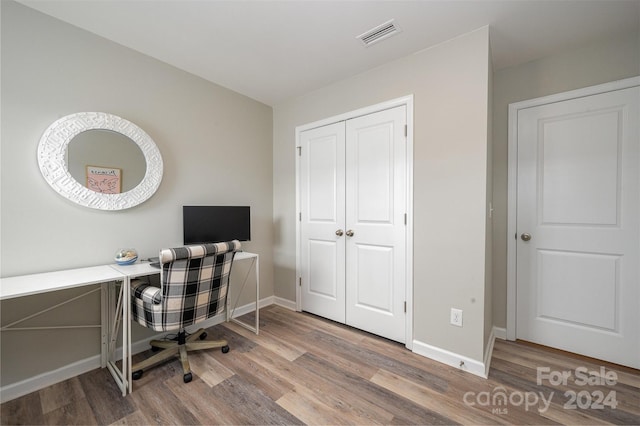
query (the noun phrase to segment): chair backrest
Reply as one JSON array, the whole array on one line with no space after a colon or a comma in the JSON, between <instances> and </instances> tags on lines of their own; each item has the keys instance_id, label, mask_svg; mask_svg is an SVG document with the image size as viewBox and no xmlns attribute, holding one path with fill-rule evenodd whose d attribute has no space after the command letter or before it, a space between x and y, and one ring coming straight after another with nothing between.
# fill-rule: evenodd
<instances>
[{"instance_id":1,"label":"chair backrest","mask_svg":"<svg viewBox=\"0 0 640 426\"><path fill-rule=\"evenodd\" d=\"M161 272L162 316L163 329L167 330L183 328L224 312L232 263L235 252L239 251L241 246L239 241L235 241L212 244L195 245L161 250L160 254Z\"/></svg>"}]
</instances>

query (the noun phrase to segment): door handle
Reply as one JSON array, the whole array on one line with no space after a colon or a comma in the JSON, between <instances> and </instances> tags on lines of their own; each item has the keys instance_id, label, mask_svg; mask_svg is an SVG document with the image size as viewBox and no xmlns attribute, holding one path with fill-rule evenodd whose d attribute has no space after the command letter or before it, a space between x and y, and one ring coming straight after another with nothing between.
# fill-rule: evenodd
<instances>
[{"instance_id":1,"label":"door handle","mask_svg":"<svg viewBox=\"0 0 640 426\"><path fill-rule=\"evenodd\" d=\"M522 235L521 233L521 239L526 242L530 241L532 237L531 234L527 233L523 233Z\"/></svg>"},{"instance_id":2,"label":"door handle","mask_svg":"<svg viewBox=\"0 0 640 426\"><path fill-rule=\"evenodd\" d=\"M346 233L346 234L348 237L352 237L354 234L353 230L348 230Z\"/></svg>"},{"instance_id":3,"label":"door handle","mask_svg":"<svg viewBox=\"0 0 640 426\"><path fill-rule=\"evenodd\" d=\"M341 237L344 233L342 229L338 229L335 233L337 236Z\"/></svg>"}]
</instances>

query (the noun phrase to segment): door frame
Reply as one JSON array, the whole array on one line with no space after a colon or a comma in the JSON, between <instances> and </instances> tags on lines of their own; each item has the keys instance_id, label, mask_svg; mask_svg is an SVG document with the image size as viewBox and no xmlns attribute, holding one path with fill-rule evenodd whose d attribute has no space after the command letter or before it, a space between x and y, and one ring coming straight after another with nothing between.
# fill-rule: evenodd
<instances>
[{"instance_id":1,"label":"door frame","mask_svg":"<svg viewBox=\"0 0 640 426\"><path fill-rule=\"evenodd\" d=\"M507 224L507 305L506 334L507 340L516 340L517 312L517 272L516 268L517 250L517 193L518 153L518 114L520 110L563 101L619 90L640 86L640 76L625 79L565 92L509 104L508 121L508 202L507 207L508 211ZM509 237L514 234L514 238Z\"/></svg>"},{"instance_id":2,"label":"door frame","mask_svg":"<svg viewBox=\"0 0 640 426\"><path fill-rule=\"evenodd\" d=\"M301 275L301 224L300 220L301 208L300 167L300 158L297 153L301 145L300 140L302 132L338 122L343 121L401 106L406 106L407 122L407 133L406 140L407 144L406 161L406 204L405 208L407 213L406 234L406 261L405 265L406 271L405 293L406 297L405 346L411 350L413 345L413 156L413 94L369 106L299 126L295 127L296 175L296 279L295 285L296 291L296 310L300 312L302 308Z\"/></svg>"}]
</instances>

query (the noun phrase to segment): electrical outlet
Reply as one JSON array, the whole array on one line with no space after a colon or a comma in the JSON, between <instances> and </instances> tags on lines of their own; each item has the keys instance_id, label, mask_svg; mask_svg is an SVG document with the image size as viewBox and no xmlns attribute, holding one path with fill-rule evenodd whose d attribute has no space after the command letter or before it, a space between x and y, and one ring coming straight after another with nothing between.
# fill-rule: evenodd
<instances>
[{"instance_id":1,"label":"electrical outlet","mask_svg":"<svg viewBox=\"0 0 640 426\"><path fill-rule=\"evenodd\" d=\"M456 326L461 327L463 326L463 311L459 309L453 308L451 308L450 318L450 322L451 324Z\"/></svg>"}]
</instances>

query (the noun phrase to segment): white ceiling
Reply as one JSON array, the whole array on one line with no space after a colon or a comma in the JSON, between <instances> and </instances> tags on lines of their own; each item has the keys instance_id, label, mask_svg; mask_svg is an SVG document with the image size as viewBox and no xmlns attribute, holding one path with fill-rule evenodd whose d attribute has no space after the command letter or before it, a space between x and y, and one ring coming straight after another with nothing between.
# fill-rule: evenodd
<instances>
[{"instance_id":1,"label":"white ceiling","mask_svg":"<svg viewBox=\"0 0 640 426\"><path fill-rule=\"evenodd\" d=\"M487 25L491 26L491 41L494 69L509 67L628 31L640 31L640 0L492 0L336 1L326 0L306 1L244 0L18 0L23 4L143 53L269 105L300 95ZM355 36L391 19L402 29L402 33L365 48Z\"/></svg>"}]
</instances>

